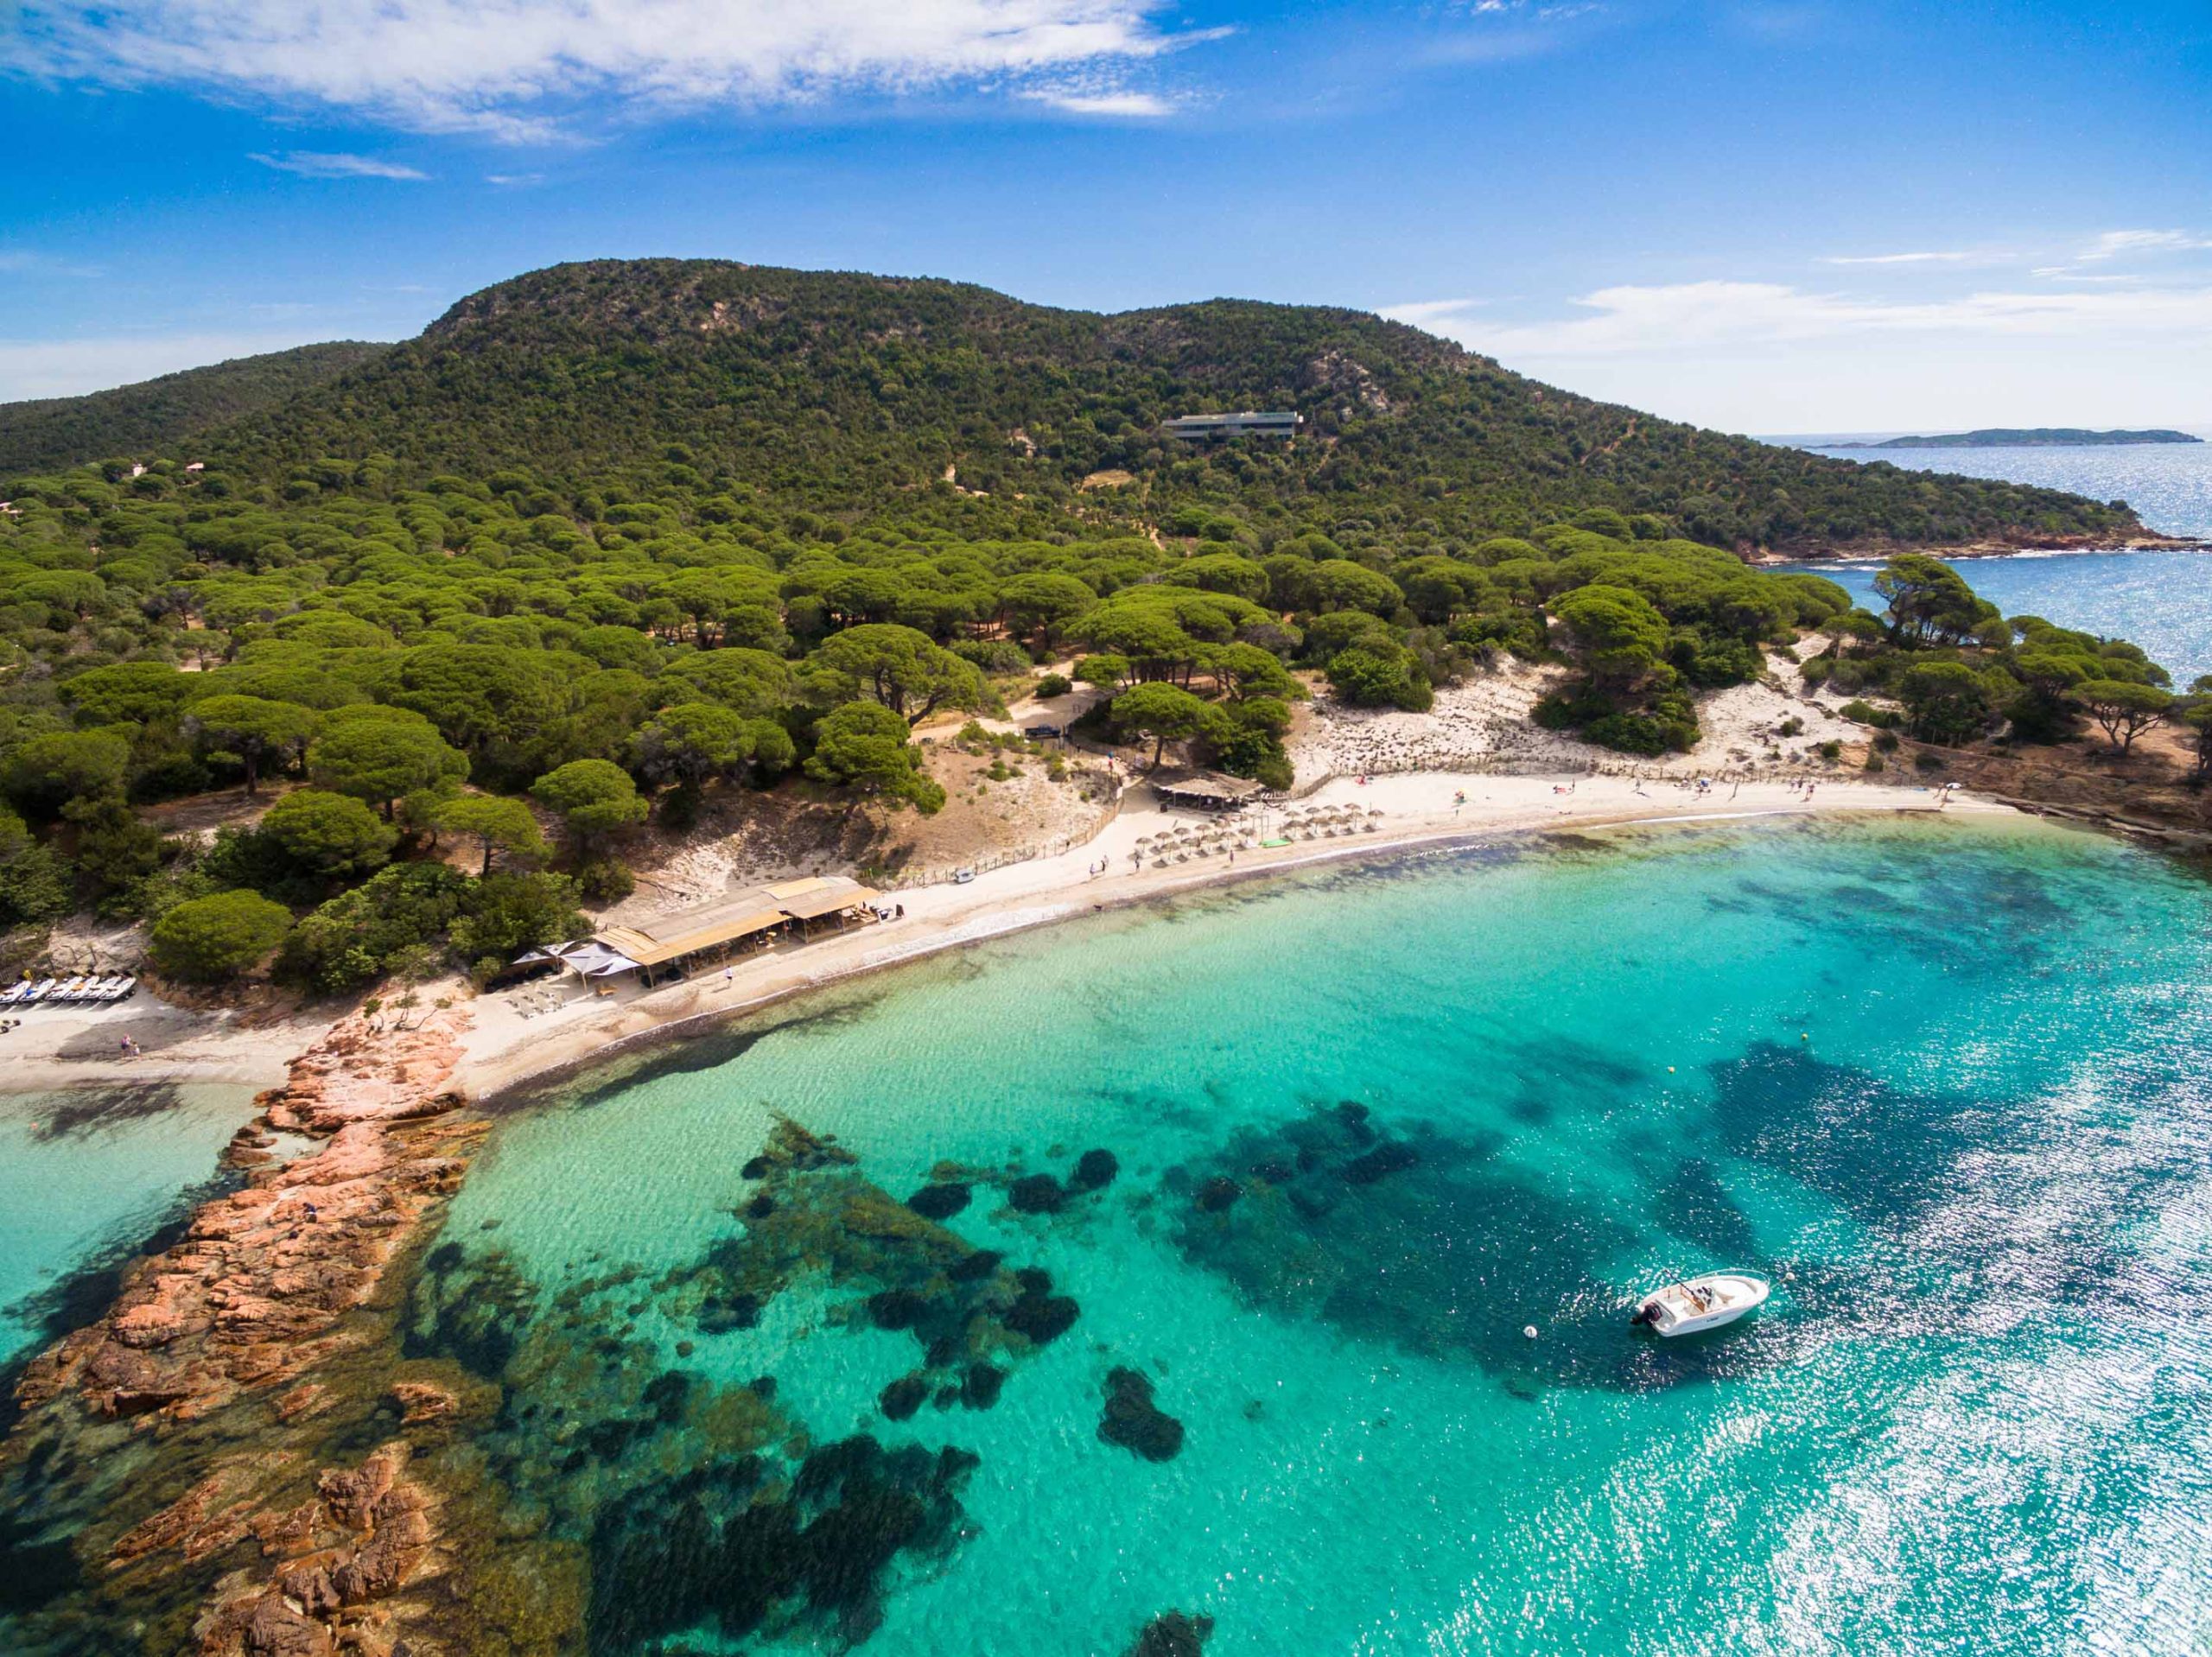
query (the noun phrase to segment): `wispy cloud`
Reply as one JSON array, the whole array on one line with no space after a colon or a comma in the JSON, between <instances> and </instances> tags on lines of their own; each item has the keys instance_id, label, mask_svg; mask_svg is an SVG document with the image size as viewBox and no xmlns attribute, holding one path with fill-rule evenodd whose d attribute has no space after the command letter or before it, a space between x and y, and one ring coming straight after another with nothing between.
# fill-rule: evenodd
<instances>
[{"instance_id":1,"label":"wispy cloud","mask_svg":"<svg viewBox=\"0 0 2212 1657\"><path fill-rule=\"evenodd\" d=\"M1176 113L1179 105L1159 94L1139 91L1084 92L1039 89L1023 93L1025 98L1068 113L1083 116L1134 118L1162 118Z\"/></svg>"},{"instance_id":2,"label":"wispy cloud","mask_svg":"<svg viewBox=\"0 0 2212 1657\"><path fill-rule=\"evenodd\" d=\"M1968 252L1955 251L1910 251L1874 255L1831 256L1820 259L1818 263L1837 266L1877 266L1965 262L1975 257Z\"/></svg>"},{"instance_id":3,"label":"wispy cloud","mask_svg":"<svg viewBox=\"0 0 2212 1657\"><path fill-rule=\"evenodd\" d=\"M425 181L429 175L415 168L377 158L346 153L289 151L274 154L255 152L249 158L270 168L305 177L321 179L375 179L401 181Z\"/></svg>"},{"instance_id":4,"label":"wispy cloud","mask_svg":"<svg viewBox=\"0 0 2212 1657\"><path fill-rule=\"evenodd\" d=\"M527 187L543 182L545 175L541 173L524 173L521 174L489 174L485 175L485 182L499 187Z\"/></svg>"},{"instance_id":5,"label":"wispy cloud","mask_svg":"<svg viewBox=\"0 0 2212 1657\"><path fill-rule=\"evenodd\" d=\"M1165 0L139 0L125 6L86 0L21 0L18 65L41 74L116 86L171 85L367 112L422 130L473 130L517 142L554 136L563 117L594 104L763 104L854 91L908 93L963 81L1014 90L1069 69L1149 59L1213 31L1185 35L1162 29L1154 16ZM1133 107L1096 113L1150 113Z\"/></svg>"},{"instance_id":6,"label":"wispy cloud","mask_svg":"<svg viewBox=\"0 0 2212 1657\"><path fill-rule=\"evenodd\" d=\"M2088 292L1986 292L1924 302L1895 303L1771 283L1718 280L1672 285L1622 285L1598 290L1573 302L1579 314L1530 323L1497 324L1447 309L1431 317L1440 330L1493 355L1524 358L1605 356L1775 343L1852 335L1917 333L2030 336L2139 334L2212 327L2212 287L2107 289Z\"/></svg>"},{"instance_id":7,"label":"wispy cloud","mask_svg":"<svg viewBox=\"0 0 2212 1657\"><path fill-rule=\"evenodd\" d=\"M2099 262L2144 253L2212 249L2212 238L2178 230L2133 229L2106 232L2075 256L2079 262Z\"/></svg>"},{"instance_id":8,"label":"wispy cloud","mask_svg":"<svg viewBox=\"0 0 2212 1657\"><path fill-rule=\"evenodd\" d=\"M1482 306L1489 302L1474 298L1457 298L1410 302L1382 308L1377 314L1389 320L1421 326L1459 316L1470 310Z\"/></svg>"}]
</instances>

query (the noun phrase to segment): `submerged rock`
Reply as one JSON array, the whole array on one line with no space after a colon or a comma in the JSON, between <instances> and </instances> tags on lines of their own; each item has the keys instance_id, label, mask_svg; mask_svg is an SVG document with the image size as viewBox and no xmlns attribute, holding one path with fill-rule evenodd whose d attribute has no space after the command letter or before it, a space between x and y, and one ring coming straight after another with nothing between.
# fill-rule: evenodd
<instances>
[{"instance_id":1,"label":"submerged rock","mask_svg":"<svg viewBox=\"0 0 2212 1657\"><path fill-rule=\"evenodd\" d=\"M1017 1212L1038 1214L1057 1213L1064 1204L1066 1193L1058 1179L1052 1175L1041 1173L1025 1177L1014 1182L1008 1192L1010 1204Z\"/></svg>"},{"instance_id":2,"label":"submerged rock","mask_svg":"<svg viewBox=\"0 0 2212 1657\"><path fill-rule=\"evenodd\" d=\"M1353 1159L1344 1165L1344 1175L1348 1184L1357 1185L1371 1184L1389 1174L1415 1166L1421 1160L1418 1152L1411 1146L1401 1141L1390 1141Z\"/></svg>"},{"instance_id":3,"label":"submerged rock","mask_svg":"<svg viewBox=\"0 0 2212 1657\"><path fill-rule=\"evenodd\" d=\"M934 1183L923 1187L906 1200L906 1206L915 1213L927 1219L940 1221L956 1215L968 1207L971 1199L970 1189L966 1183Z\"/></svg>"},{"instance_id":4,"label":"submerged rock","mask_svg":"<svg viewBox=\"0 0 2212 1657\"><path fill-rule=\"evenodd\" d=\"M1161 1462L1174 1458L1183 1446L1184 1427L1180 1420L1159 1410L1154 1403L1154 1389L1152 1381L1137 1370L1118 1367L1109 1371L1106 1381L1106 1400L1098 1432L1102 1440L1129 1449L1148 1461Z\"/></svg>"},{"instance_id":5,"label":"submerged rock","mask_svg":"<svg viewBox=\"0 0 2212 1657\"><path fill-rule=\"evenodd\" d=\"M1198 1188L1196 1200L1198 1209L1209 1212L1224 1211L1237 1202L1243 1193L1242 1185L1236 1180L1226 1176L1217 1175L1207 1179Z\"/></svg>"},{"instance_id":6,"label":"submerged rock","mask_svg":"<svg viewBox=\"0 0 2212 1657\"><path fill-rule=\"evenodd\" d=\"M1128 1657L1198 1657L1215 1625L1212 1616L1192 1616L1178 1610L1166 1612L1147 1625L1128 1653Z\"/></svg>"},{"instance_id":7,"label":"submerged rock","mask_svg":"<svg viewBox=\"0 0 2212 1657\"><path fill-rule=\"evenodd\" d=\"M931 1393L931 1384L925 1375L906 1375L893 1381L884 1387L879 1398L879 1408L887 1419L897 1421L908 1419L914 1415Z\"/></svg>"},{"instance_id":8,"label":"submerged rock","mask_svg":"<svg viewBox=\"0 0 2212 1657\"><path fill-rule=\"evenodd\" d=\"M978 1362L969 1366L964 1374L961 1388L962 1401L969 1408L981 1410L992 1408L997 1401L1007 1377L1007 1372L986 1362Z\"/></svg>"},{"instance_id":9,"label":"submerged rock","mask_svg":"<svg viewBox=\"0 0 2212 1657\"><path fill-rule=\"evenodd\" d=\"M1112 1152L1103 1148L1086 1151L1078 1159L1068 1182L1071 1188L1079 1191L1093 1191L1103 1189L1114 1181L1119 1171L1118 1160Z\"/></svg>"}]
</instances>

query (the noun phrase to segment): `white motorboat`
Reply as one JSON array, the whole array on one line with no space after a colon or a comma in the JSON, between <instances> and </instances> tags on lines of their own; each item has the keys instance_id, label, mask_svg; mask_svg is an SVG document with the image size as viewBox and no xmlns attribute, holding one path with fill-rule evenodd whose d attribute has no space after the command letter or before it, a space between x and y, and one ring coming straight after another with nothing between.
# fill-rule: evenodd
<instances>
[{"instance_id":1,"label":"white motorboat","mask_svg":"<svg viewBox=\"0 0 2212 1657\"><path fill-rule=\"evenodd\" d=\"M1713 1273L1670 1285L1643 1298L1631 1317L1631 1324L1649 1326L1662 1336L1675 1336L1725 1326L1757 1308L1767 1299L1771 1290L1766 1280L1739 1273Z\"/></svg>"}]
</instances>

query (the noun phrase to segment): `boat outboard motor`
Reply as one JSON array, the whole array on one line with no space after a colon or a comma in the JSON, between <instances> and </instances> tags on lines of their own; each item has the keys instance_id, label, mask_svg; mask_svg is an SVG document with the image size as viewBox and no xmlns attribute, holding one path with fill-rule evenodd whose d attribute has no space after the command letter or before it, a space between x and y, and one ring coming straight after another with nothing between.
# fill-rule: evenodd
<instances>
[{"instance_id":1,"label":"boat outboard motor","mask_svg":"<svg viewBox=\"0 0 2212 1657\"><path fill-rule=\"evenodd\" d=\"M1651 1302L1646 1302L1638 1305L1632 1313L1630 1321L1632 1326L1640 1326L1647 1324L1651 1322L1653 1315L1653 1306Z\"/></svg>"}]
</instances>

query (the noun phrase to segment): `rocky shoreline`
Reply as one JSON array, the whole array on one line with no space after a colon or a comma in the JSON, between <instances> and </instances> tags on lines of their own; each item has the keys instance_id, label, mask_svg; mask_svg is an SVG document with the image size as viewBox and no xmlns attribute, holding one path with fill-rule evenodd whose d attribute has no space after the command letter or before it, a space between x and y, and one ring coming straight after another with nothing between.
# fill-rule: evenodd
<instances>
[{"instance_id":1,"label":"rocky shoreline","mask_svg":"<svg viewBox=\"0 0 2212 1657\"><path fill-rule=\"evenodd\" d=\"M1944 560L2010 557L2030 552L2084 553L2161 550L2188 551L2212 550L2212 542L2145 531L2134 536L2042 536L2007 541L1986 541L1953 545L1902 543L1884 540L1817 543L1783 550L1764 546L1737 549L1745 562L1756 566L1878 561L1904 554L1920 554Z\"/></svg>"},{"instance_id":2,"label":"rocky shoreline","mask_svg":"<svg viewBox=\"0 0 2212 1657\"><path fill-rule=\"evenodd\" d=\"M461 1098L448 1089L469 1017L455 1009L397 1033L348 1018L293 1062L288 1084L263 1095L261 1114L233 1140L228 1159L251 1170L244 1186L200 1208L177 1245L138 1264L111 1311L31 1362L16 1389L20 1419L0 1452L0 1567L22 1583L8 1597L60 1651L188 1651L211 1657L316 1657L345 1650L379 1656L399 1650L405 1597L451 1565L439 1542L441 1493L408 1471L417 1446L463 1413L472 1391L465 1379L401 1362L391 1337L391 1286L458 1184L486 1124L455 1114ZM276 1133L321 1139L318 1150L278 1165L269 1149Z\"/></svg>"}]
</instances>

